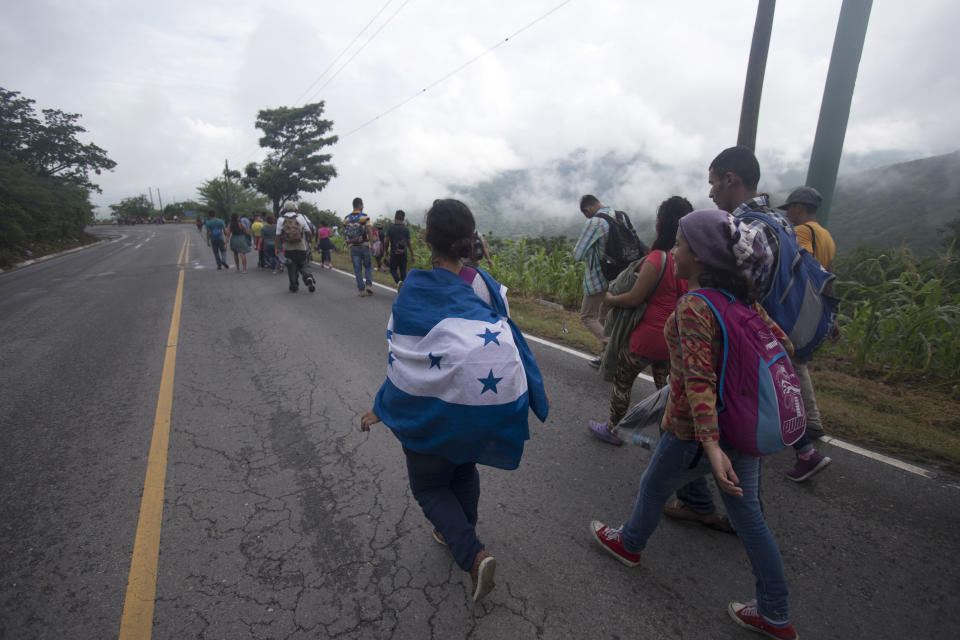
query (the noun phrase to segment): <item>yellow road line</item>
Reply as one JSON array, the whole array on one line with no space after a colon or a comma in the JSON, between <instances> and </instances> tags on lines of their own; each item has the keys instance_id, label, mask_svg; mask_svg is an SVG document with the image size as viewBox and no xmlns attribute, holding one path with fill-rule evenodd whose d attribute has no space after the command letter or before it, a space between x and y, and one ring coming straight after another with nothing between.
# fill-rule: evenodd
<instances>
[{"instance_id":1,"label":"yellow road line","mask_svg":"<svg viewBox=\"0 0 960 640\"><path fill-rule=\"evenodd\" d=\"M184 264L184 257L185 251L189 245L188 244L188 238L184 238L184 242L181 246L177 261L178 266Z\"/></svg>"},{"instance_id":2,"label":"yellow road line","mask_svg":"<svg viewBox=\"0 0 960 640\"><path fill-rule=\"evenodd\" d=\"M190 239L186 237L178 258L179 272L178 282L162 371L159 394L136 535L124 603L119 636L119 640L147 640L151 637L155 598L160 537L173 395L173 388L183 289L185 260Z\"/></svg>"}]
</instances>

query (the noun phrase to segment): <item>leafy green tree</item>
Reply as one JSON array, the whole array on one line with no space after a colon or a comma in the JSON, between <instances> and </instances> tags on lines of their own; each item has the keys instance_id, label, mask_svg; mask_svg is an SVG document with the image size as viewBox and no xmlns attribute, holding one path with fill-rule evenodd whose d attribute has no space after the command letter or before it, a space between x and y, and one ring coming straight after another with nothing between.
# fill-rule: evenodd
<instances>
[{"instance_id":1,"label":"leafy green tree","mask_svg":"<svg viewBox=\"0 0 960 640\"><path fill-rule=\"evenodd\" d=\"M231 213L237 213L243 215L250 215L257 211L262 211L266 206L266 199L255 190L241 185L231 180L229 184L229 196L227 189L227 182L224 178L218 177L204 182L198 189L199 200L205 210L212 209L225 219L229 219Z\"/></svg>"},{"instance_id":2,"label":"leafy green tree","mask_svg":"<svg viewBox=\"0 0 960 640\"><path fill-rule=\"evenodd\" d=\"M184 218L188 211L200 213L204 208L203 204L193 201L178 201L167 205L164 207L163 212L164 217L169 220L176 216L180 218Z\"/></svg>"},{"instance_id":3,"label":"leafy green tree","mask_svg":"<svg viewBox=\"0 0 960 640\"><path fill-rule=\"evenodd\" d=\"M87 131L76 123L81 115L68 113L55 109L42 109L43 121L37 119L33 108L34 100L20 97L20 93L0 88L0 150L7 152L18 162L22 163L40 177L55 177L79 187L101 192L100 188L89 179L90 172L100 175L103 170L112 170L117 164L107 156L106 151L94 144L82 144L76 136Z\"/></svg>"},{"instance_id":4,"label":"leafy green tree","mask_svg":"<svg viewBox=\"0 0 960 640\"><path fill-rule=\"evenodd\" d=\"M124 219L149 218L153 217L156 213L151 203L145 194L141 194L137 196L125 198L119 203L109 205L113 217L119 220Z\"/></svg>"},{"instance_id":5,"label":"leafy green tree","mask_svg":"<svg viewBox=\"0 0 960 640\"><path fill-rule=\"evenodd\" d=\"M322 190L337 173L335 167L330 163L332 155L319 153L323 147L335 144L338 138L334 135L327 135L333 126L333 121L323 119L324 101L297 107L283 107L259 110L255 126L265 134L259 139L260 147L270 149L266 158L260 163L250 163L245 168L244 185L266 195L272 204L275 216L288 200L296 200L301 192L314 193Z\"/></svg>"},{"instance_id":6,"label":"leafy green tree","mask_svg":"<svg viewBox=\"0 0 960 640\"><path fill-rule=\"evenodd\" d=\"M304 215L316 226L329 226L341 224L341 218L333 212L329 210L322 210L310 202L303 201L298 204L298 211Z\"/></svg>"},{"instance_id":7,"label":"leafy green tree","mask_svg":"<svg viewBox=\"0 0 960 640\"><path fill-rule=\"evenodd\" d=\"M64 241L81 237L84 227L93 222L93 207L89 200L89 191L53 178L37 176L23 164L15 161L9 153L0 151L0 264L6 265L19 259L28 253L61 246Z\"/></svg>"}]
</instances>

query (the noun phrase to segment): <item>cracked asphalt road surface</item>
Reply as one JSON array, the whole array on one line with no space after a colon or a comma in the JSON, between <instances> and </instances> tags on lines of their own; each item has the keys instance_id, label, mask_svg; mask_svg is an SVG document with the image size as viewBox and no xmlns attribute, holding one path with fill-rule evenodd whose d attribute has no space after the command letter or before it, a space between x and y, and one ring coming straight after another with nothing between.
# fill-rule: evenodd
<instances>
[{"instance_id":1,"label":"cracked asphalt road surface","mask_svg":"<svg viewBox=\"0 0 960 640\"><path fill-rule=\"evenodd\" d=\"M100 229L120 239L0 275L2 446L0 450L0 638L115 638L118 634L178 273L177 256L185 236L190 238L177 357L152 638L226 639L391 638L413 639L752 638L727 618L727 601L752 598L753 577L738 539L694 525L664 521L650 542L641 566L628 570L595 547L587 530L591 518L617 524L628 516L649 452L633 445L615 449L586 435L586 419L606 415L609 389L583 359L533 343L553 404L547 424L531 419L531 439L517 472L482 468L479 534L498 561L497 588L477 606L468 600L469 579L430 535L430 528L409 492L401 447L382 423L365 435L357 427L385 375L384 330L394 293L377 288L374 297L358 299L351 277L317 270L317 293L288 294L285 277L256 269L254 255L247 275L215 270L212 256L194 227L169 225ZM825 444L835 464L807 483L796 485L782 477L792 460L789 451L764 460L764 496L768 519L784 556L795 626L803 638L952 638L960 626L960 482L954 477L923 478ZM639 379L635 399L651 387Z\"/></svg>"}]
</instances>

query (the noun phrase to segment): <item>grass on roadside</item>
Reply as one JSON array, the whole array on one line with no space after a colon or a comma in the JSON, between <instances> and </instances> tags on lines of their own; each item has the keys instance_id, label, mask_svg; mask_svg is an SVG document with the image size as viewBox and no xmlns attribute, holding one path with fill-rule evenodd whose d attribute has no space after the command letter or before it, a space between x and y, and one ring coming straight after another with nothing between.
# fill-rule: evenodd
<instances>
[{"instance_id":1,"label":"grass on roadside","mask_svg":"<svg viewBox=\"0 0 960 640\"><path fill-rule=\"evenodd\" d=\"M91 244L102 240L102 238L85 232L80 234L75 238L60 238L44 242L30 243L16 249L0 249L0 269L6 269L20 262L67 250L83 245Z\"/></svg>"},{"instance_id":2,"label":"grass on roadside","mask_svg":"<svg viewBox=\"0 0 960 640\"><path fill-rule=\"evenodd\" d=\"M948 394L928 390L911 388L907 384L875 381L837 371L828 360L818 364L815 359L811 366L811 373L825 427L826 433L901 457L945 467L960 473L960 402L951 399Z\"/></svg>"}]
</instances>

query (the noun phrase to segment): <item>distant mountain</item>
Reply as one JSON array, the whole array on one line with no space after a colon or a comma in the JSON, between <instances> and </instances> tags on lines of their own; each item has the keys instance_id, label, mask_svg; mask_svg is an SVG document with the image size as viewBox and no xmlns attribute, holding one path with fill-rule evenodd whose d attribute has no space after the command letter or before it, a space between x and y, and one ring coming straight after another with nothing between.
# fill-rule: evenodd
<instances>
[{"instance_id":1,"label":"distant mountain","mask_svg":"<svg viewBox=\"0 0 960 640\"><path fill-rule=\"evenodd\" d=\"M613 153L592 157L582 148L563 158L538 168L506 171L475 185L452 185L450 191L470 204L482 233L508 237L563 236L577 238L585 220L578 212L579 197L588 191L630 213L642 239L652 241L655 204L671 194L682 194L702 204L706 194L705 171L684 171L660 163L642 153L625 155ZM881 247L908 245L920 254L930 254L939 248L937 229L960 215L960 151L948 154L840 175L827 226L836 239L840 255L868 242ZM792 188L802 183L806 168L784 167L779 173L763 175L761 189L771 192L774 204L780 204ZM859 164L847 160L847 170Z\"/></svg>"},{"instance_id":2,"label":"distant mountain","mask_svg":"<svg viewBox=\"0 0 960 640\"><path fill-rule=\"evenodd\" d=\"M872 244L881 247L909 246L919 254L931 254L940 248L938 228L942 228L947 222L960 217L960 151L950 154L890 165L844 176L839 179L827 225L838 245L838 252L842 253L863 244Z\"/></svg>"}]
</instances>

